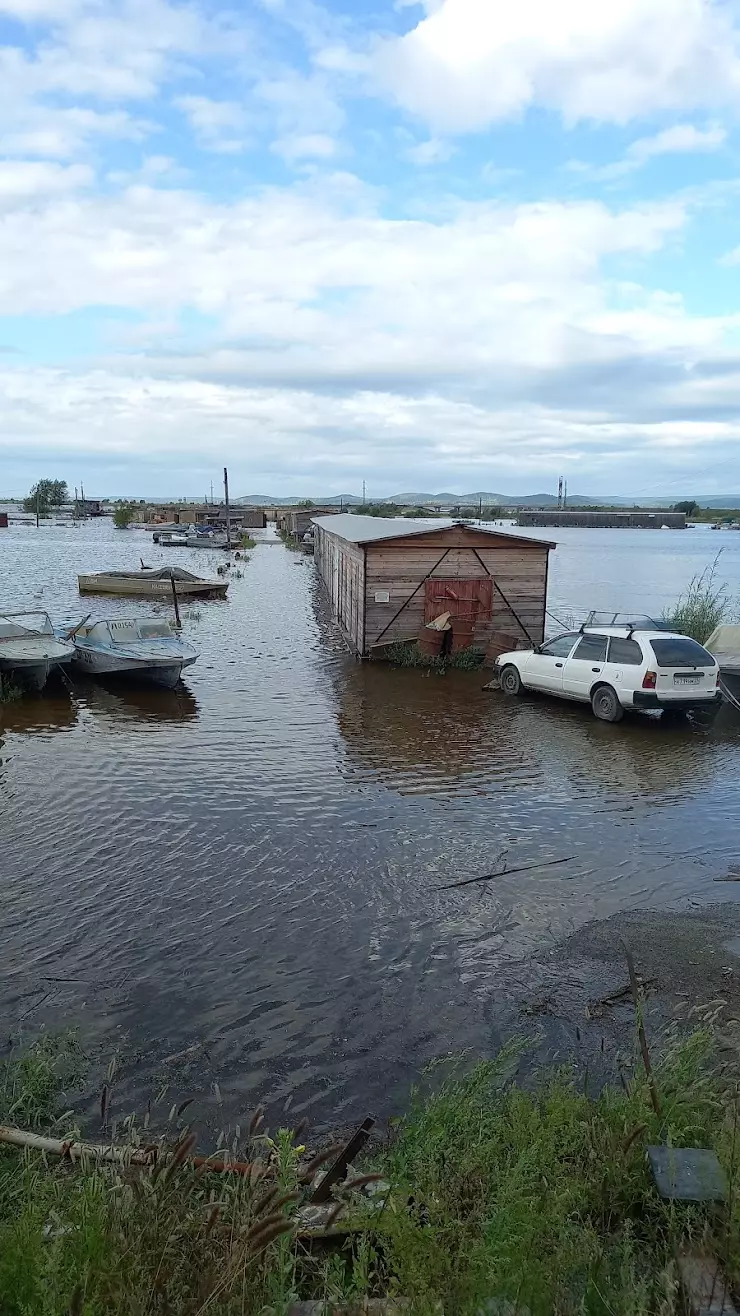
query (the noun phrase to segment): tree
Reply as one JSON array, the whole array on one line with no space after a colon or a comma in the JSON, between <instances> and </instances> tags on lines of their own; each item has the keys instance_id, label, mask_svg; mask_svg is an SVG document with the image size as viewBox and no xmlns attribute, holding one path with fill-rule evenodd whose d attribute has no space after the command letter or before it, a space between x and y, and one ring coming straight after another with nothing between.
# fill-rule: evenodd
<instances>
[{"instance_id":1,"label":"tree","mask_svg":"<svg viewBox=\"0 0 740 1316\"><path fill-rule=\"evenodd\" d=\"M297 508L306 510L310 509L314 507L314 503L311 499L306 499L301 501L297 504Z\"/></svg>"},{"instance_id":2,"label":"tree","mask_svg":"<svg viewBox=\"0 0 740 1316\"><path fill-rule=\"evenodd\" d=\"M677 512L683 512L688 516L693 516L700 511L699 504L694 500L686 500L678 502L674 505L673 510Z\"/></svg>"},{"instance_id":3,"label":"tree","mask_svg":"<svg viewBox=\"0 0 740 1316\"><path fill-rule=\"evenodd\" d=\"M33 513L38 512L39 516L48 516L52 508L58 508L67 501L67 482L59 480L42 479L33 486L29 494L24 500L23 507L26 512Z\"/></svg>"},{"instance_id":4,"label":"tree","mask_svg":"<svg viewBox=\"0 0 740 1316\"><path fill-rule=\"evenodd\" d=\"M116 528L125 529L129 526L135 515L135 507L131 504L125 503L121 503L116 506L113 516L113 522Z\"/></svg>"}]
</instances>

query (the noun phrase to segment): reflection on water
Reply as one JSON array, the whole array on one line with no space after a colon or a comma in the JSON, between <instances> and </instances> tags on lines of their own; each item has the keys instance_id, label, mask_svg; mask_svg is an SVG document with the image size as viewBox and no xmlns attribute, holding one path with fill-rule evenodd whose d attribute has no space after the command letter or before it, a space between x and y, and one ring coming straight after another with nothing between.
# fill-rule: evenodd
<instances>
[{"instance_id":1,"label":"reflection on water","mask_svg":"<svg viewBox=\"0 0 740 1316\"><path fill-rule=\"evenodd\" d=\"M735 818L740 723L724 713L709 732L642 717L614 727L596 722L586 709L531 697L515 701L482 690L485 678L469 672L435 676L354 661L331 626L311 561L276 545L267 531L223 604L204 603L185 611L185 633L202 655L176 692L84 682L0 708L0 821L3 861L0 907L4 949L0 994L7 1022L79 1023L86 1038L105 1052L121 1047L123 1091L130 1097L149 1090L165 1059L196 1045L191 1072L172 1071L191 1091L216 1076L229 1112L261 1096L334 1120L389 1108L428 1059L443 1050L495 1045L502 1008L500 971L587 920L637 905L676 908L717 898L713 879L740 858ZM590 606L628 606L620 593L630 579L636 606L665 606L715 546L710 534L701 537L599 532L568 532L552 568L558 598ZM57 618L83 615L74 580L78 571L168 561L146 536L100 524L70 534L52 527L11 529L0 538L5 606L41 603ZM448 882L552 858L567 858L567 863L456 890L441 890ZM177 563L213 572L219 557L179 549ZM152 609L150 603L92 600L101 615ZM727 578L740 589L740 544L728 552Z\"/></svg>"},{"instance_id":2,"label":"reflection on water","mask_svg":"<svg viewBox=\"0 0 740 1316\"><path fill-rule=\"evenodd\" d=\"M198 703L190 689L183 683L173 690L133 684L111 679L105 682L80 682L75 691L89 713L112 719L112 729L125 729L130 722L164 723L192 721L198 717Z\"/></svg>"}]
</instances>

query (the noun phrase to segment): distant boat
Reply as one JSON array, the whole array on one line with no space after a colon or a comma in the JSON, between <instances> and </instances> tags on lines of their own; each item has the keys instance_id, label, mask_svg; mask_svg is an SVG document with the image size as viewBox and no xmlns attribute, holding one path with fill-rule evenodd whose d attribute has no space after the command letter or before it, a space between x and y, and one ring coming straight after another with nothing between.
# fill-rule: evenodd
<instances>
[{"instance_id":1,"label":"distant boat","mask_svg":"<svg viewBox=\"0 0 740 1316\"><path fill-rule=\"evenodd\" d=\"M159 543L161 547L187 546L188 542L188 534L182 531L166 531L154 536L154 540Z\"/></svg>"},{"instance_id":2,"label":"distant boat","mask_svg":"<svg viewBox=\"0 0 740 1316\"><path fill-rule=\"evenodd\" d=\"M78 586L80 593L131 595L156 598L172 598L173 582L178 597L225 597L228 590L228 581L201 578L181 568L168 567L154 570L112 571L78 576Z\"/></svg>"},{"instance_id":3,"label":"distant boat","mask_svg":"<svg viewBox=\"0 0 740 1316\"><path fill-rule=\"evenodd\" d=\"M67 634L74 646L73 666L93 676L133 678L169 688L176 686L183 669L195 663L199 654L193 646L179 636L164 618L152 617L87 621Z\"/></svg>"},{"instance_id":4,"label":"distant boat","mask_svg":"<svg viewBox=\"0 0 740 1316\"><path fill-rule=\"evenodd\" d=\"M0 672L33 690L39 691L43 689L52 670L73 661L74 645L55 636L51 620L45 611L0 614Z\"/></svg>"}]
</instances>

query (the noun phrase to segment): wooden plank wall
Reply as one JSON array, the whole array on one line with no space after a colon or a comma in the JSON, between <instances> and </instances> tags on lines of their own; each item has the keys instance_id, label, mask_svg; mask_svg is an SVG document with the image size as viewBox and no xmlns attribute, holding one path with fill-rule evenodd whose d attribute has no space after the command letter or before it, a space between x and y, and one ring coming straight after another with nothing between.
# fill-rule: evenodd
<instances>
[{"instance_id":1,"label":"wooden plank wall","mask_svg":"<svg viewBox=\"0 0 740 1316\"><path fill-rule=\"evenodd\" d=\"M315 533L314 558L331 603L333 614L356 653L362 654L364 650L364 581L365 559L363 547L322 530L318 524L314 527Z\"/></svg>"},{"instance_id":2,"label":"wooden plank wall","mask_svg":"<svg viewBox=\"0 0 740 1316\"><path fill-rule=\"evenodd\" d=\"M424 621L425 589L423 585L385 633L384 629L420 583L435 566L447 548L451 550L433 573L435 578L475 579L485 576L487 568L521 619L534 642L539 644L544 638L544 617L547 581L547 548L508 542L502 537L497 543L488 536L473 535L462 528L455 537L441 534L367 544L366 617L366 653L382 637L382 643L415 638ZM485 647L494 632L522 633L494 586L492 619L476 628L475 647ZM375 593L385 591L390 595L390 602L375 602ZM477 550L481 561L474 555L473 548Z\"/></svg>"}]
</instances>

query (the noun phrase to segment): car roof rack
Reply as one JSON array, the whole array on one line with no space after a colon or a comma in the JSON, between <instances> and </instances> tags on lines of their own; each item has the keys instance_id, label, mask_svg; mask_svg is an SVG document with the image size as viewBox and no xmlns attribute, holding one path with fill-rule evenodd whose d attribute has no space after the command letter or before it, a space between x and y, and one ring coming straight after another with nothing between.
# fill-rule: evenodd
<instances>
[{"instance_id":1,"label":"car roof rack","mask_svg":"<svg viewBox=\"0 0 740 1316\"><path fill-rule=\"evenodd\" d=\"M646 614L641 614L622 612L609 613L592 610L580 627L581 633L587 628L610 626L626 627L629 638L635 630L642 630L646 629L670 632L670 627L666 621L656 619Z\"/></svg>"}]
</instances>

